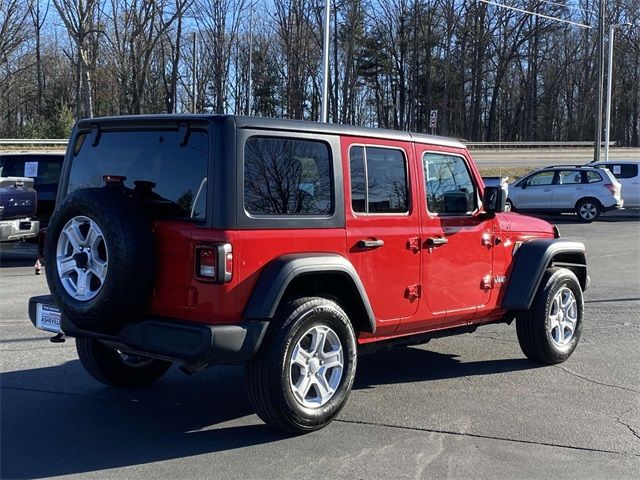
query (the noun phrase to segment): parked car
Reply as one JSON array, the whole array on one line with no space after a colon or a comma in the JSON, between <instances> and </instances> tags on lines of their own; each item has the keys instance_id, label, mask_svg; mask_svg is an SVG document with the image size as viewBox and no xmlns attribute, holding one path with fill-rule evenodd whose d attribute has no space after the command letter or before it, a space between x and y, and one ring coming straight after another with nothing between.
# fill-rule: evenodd
<instances>
[{"instance_id":1,"label":"parked car","mask_svg":"<svg viewBox=\"0 0 640 480\"><path fill-rule=\"evenodd\" d=\"M37 205L36 192L33 188L33 179L20 177L3 177L0 171L0 242L15 241L20 241L36 237L39 229L39 222L36 220L35 215Z\"/></svg>"},{"instance_id":2,"label":"parked car","mask_svg":"<svg viewBox=\"0 0 640 480\"><path fill-rule=\"evenodd\" d=\"M572 166L566 165L546 167L535 171L523 177L511 185L507 202L513 210L525 212L556 213L566 213L575 212L582 221L589 222L595 221L604 212L622 208L621 185L607 169L589 166Z\"/></svg>"},{"instance_id":3,"label":"parked car","mask_svg":"<svg viewBox=\"0 0 640 480\"><path fill-rule=\"evenodd\" d=\"M354 381L359 355L366 349L424 343L435 337L474 331L480 324L515 322L523 354L541 364L565 362L577 346L583 323L583 292L589 284L584 244L559 238L558 229L544 221L504 211L505 195L500 187L485 187L466 147L455 140L403 132L274 119L208 115L165 115L82 119L74 128L63 170L57 207L49 225L45 258L50 295L30 298L29 317L37 328L75 337L78 357L89 374L102 383L118 387L140 387L158 381L175 362L189 374L213 364L246 364L249 398L259 417L273 426L300 434L326 426L345 405Z\"/></svg>"},{"instance_id":4,"label":"parked car","mask_svg":"<svg viewBox=\"0 0 640 480\"><path fill-rule=\"evenodd\" d=\"M54 209L57 190L64 154L60 153L0 153L0 171L3 176L30 177L34 180L33 184L37 194L38 206L36 214L42 228L46 227Z\"/></svg>"},{"instance_id":5,"label":"parked car","mask_svg":"<svg viewBox=\"0 0 640 480\"><path fill-rule=\"evenodd\" d=\"M613 161L609 162L599 162L588 165L599 168L604 168L610 171L622 186L622 195L624 202L625 208L640 208L640 161Z\"/></svg>"}]
</instances>

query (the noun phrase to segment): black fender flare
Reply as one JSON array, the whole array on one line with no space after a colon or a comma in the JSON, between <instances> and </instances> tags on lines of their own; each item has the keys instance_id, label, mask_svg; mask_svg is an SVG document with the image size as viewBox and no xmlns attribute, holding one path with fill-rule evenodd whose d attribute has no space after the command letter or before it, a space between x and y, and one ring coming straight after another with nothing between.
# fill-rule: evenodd
<instances>
[{"instance_id":1,"label":"black fender flare","mask_svg":"<svg viewBox=\"0 0 640 480\"><path fill-rule=\"evenodd\" d=\"M289 284L299 276L309 274L338 273L347 277L352 283L358 293L366 315L370 332L375 333L376 323L374 314L364 287L360 278L351 262L341 255L328 253L298 253L283 255L269 262L263 270L255 286L244 312L244 319L269 319L273 317L280 302Z\"/></svg>"},{"instance_id":2,"label":"black fender flare","mask_svg":"<svg viewBox=\"0 0 640 480\"><path fill-rule=\"evenodd\" d=\"M525 242L517 249L505 293L502 299L501 307L506 310L526 310L530 308L543 276L546 269L552 266L566 267L574 271L580 282L583 291L587 289L589 284L584 244L580 242L558 239L548 239L533 239Z\"/></svg>"}]
</instances>

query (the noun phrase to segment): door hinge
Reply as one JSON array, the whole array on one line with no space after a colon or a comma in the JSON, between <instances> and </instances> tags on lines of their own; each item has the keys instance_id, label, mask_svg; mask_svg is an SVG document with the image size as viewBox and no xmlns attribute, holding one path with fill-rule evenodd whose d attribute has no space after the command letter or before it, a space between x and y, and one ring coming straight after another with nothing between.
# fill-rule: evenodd
<instances>
[{"instance_id":1,"label":"door hinge","mask_svg":"<svg viewBox=\"0 0 640 480\"><path fill-rule=\"evenodd\" d=\"M421 297L422 284L416 284L415 285L411 285L407 287L405 293L405 297L409 299L410 300L414 300Z\"/></svg>"}]
</instances>

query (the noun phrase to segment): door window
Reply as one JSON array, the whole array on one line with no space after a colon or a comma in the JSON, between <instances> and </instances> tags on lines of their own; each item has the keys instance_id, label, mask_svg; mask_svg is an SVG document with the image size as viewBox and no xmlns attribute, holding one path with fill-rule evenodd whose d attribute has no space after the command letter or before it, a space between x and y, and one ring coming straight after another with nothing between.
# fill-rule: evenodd
<instances>
[{"instance_id":1,"label":"door window","mask_svg":"<svg viewBox=\"0 0 640 480\"><path fill-rule=\"evenodd\" d=\"M423 157L423 166L425 174L427 205L429 212L439 214L469 214L477 208L478 202L475 184L463 158L458 156L433 153L425 153Z\"/></svg>"},{"instance_id":2,"label":"door window","mask_svg":"<svg viewBox=\"0 0 640 480\"><path fill-rule=\"evenodd\" d=\"M408 192L406 160L403 152L397 149L374 147L353 146L350 150L350 166L352 206L353 212L371 214L408 213Z\"/></svg>"},{"instance_id":3,"label":"door window","mask_svg":"<svg viewBox=\"0 0 640 480\"><path fill-rule=\"evenodd\" d=\"M539 186L550 185L552 184L555 173L554 171L545 171L534 175L529 178L526 182L525 186Z\"/></svg>"},{"instance_id":4,"label":"door window","mask_svg":"<svg viewBox=\"0 0 640 480\"><path fill-rule=\"evenodd\" d=\"M582 183L582 179L581 172L576 170L572 170L568 171L558 171L558 179L557 183L561 185L579 184Z\"/></svg>"}]
</instances>

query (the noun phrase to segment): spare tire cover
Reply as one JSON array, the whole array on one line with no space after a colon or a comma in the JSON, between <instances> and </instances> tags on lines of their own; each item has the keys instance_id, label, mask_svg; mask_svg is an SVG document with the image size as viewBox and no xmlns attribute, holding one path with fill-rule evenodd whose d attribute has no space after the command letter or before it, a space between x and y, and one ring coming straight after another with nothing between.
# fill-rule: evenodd
<instances>
[{"instance_id":1,"label":"spare tire cover","mask_svg":"<svg viewBox=\"0 0 640 480\"><path fill-rule=\"evenodd\" d=\"M127 322L139 320L147 309L154 281L155 248L153 235L140 203L124 188L107 186L102 188L79 189L66 196L56 209L49 225L45 250L45 263L47 280L51 293L62 314L79 328L110 333L116 332Z\"/></svg>"}]
</instances>

